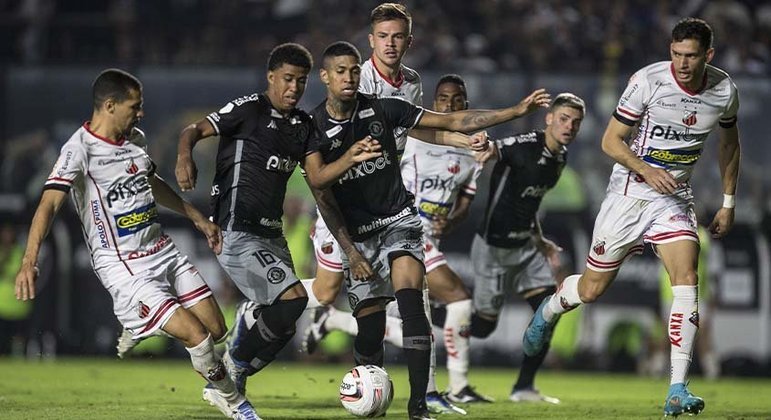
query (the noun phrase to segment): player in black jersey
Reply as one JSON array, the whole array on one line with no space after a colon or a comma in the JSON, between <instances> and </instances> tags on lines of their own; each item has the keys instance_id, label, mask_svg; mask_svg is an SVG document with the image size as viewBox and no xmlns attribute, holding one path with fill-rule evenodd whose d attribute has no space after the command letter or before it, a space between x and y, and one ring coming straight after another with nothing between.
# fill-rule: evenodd
<instances>
[{"instance_id":1,"label":"player in black jersey","mask_svg":"<svg viewBox=\"0 0 771 420\"><path fill-rule=\"evenodd\" d=\"M566 163L567 147L576 137L585 113L585 102L574 94L562 93L556 97L545 117L546 128L496 140L493 150L498 157L491 178L490 193L484 218L473 242L471 254L475 272L474 304L475 310L471 323L471 337L487 338L496 328L500 311L506 295L513 291L523 297L534 311L541 302L555 291L555 282L550 266L558 265L558 254L561 250L557 245L543 236L537 216L538 209L545 193L555 186ZM560 403L557 399L540 394L534 387L534 377L548 350L548 344L542 352L532 357L525 355L519 377L510 396L511 401L541 401Z\"/></svg>"},{"instance_id":2,"label":"player in black jersey","mask_svg":"<svg viewBox=\"0 0 771 420\"><path fill-rule=\"evenodd\" d=\"M359 52L350 43L338 42L329 46L324 53L320 79L327 85L327 99L312 112L320 136L319 150L326 163L335 160L360 138L370 137L378 141L383 155L361 163L351 168L327 190L315 192L321 213L345 254L343 260L349 302L360 329L353 348L357 364L383 364L383 340L385 329L385 304L395 296L403 322L403 343L409 371L411 389L408 410L411 419L430 418L425 401L430 351L430 328L423 308L422 285L424 276L422 226L414 205L414 197L404 188L396 155L394 128L426 128L465 132L475 131L519 117L549 104L549 97L544 90L537 90L517 105L506 109L488 111L470 110L447 114L431 112L402 100L387 98L380 99L357 93L361 69Z\"/></svg>"},{"instance_id":3,"label":"player in black jersey","mask_svg":"<svg viewBox=\"0 0 771 420\"><path fill-rule=\"evenodd\" d=\"M218 260L238 288L258 308L239 314L238 321L231 332L224 360L239 389L244 393L246 378L267 366L294 335L296 322L307 304L307 294L294 273L293 263L282 232L282 208L288 179L298 163L302 163L310 185L323 188L336 179L353 164L380 156L378 143L365 138L338 159L325 164L317 150L317 135L309 115L296 107L304 91L312 61L310 53L297 43L281 44L270 53L267 71L268 89L263 93L246 96L233 100L217 111L184 129L180 135L176 173L178 182L183 191L194 188L196 180L196 168L192 158L192 148L201 139L216 135L220 136L215 175L211 189L212 218L223 229L223 245ZM205 388L203 397L210 401L217 396Z\"/></svg>"}]
</instances>

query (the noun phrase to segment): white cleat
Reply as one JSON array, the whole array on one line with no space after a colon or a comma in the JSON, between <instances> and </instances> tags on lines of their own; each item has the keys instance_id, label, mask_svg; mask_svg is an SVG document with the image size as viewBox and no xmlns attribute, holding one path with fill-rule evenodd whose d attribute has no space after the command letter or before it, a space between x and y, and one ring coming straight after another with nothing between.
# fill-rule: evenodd
<instances>
[{"instance_id":1,"label":"white cleat","mask_svg":"<svg viewBox=\"0 0 771 420\"><path fill-rule=\"evenodd\" d=\"M547 396L542 394L539 390L535 389L524 389L515 391L509 396L510 401L519 403L528 402L544 402L552 404L560 404L560 400L554 397Z\"/></svg>"},{"instance_id":2,"label":"white cleat","mask_svg":"<svg viewBox=\"0 0 771 420\"><path fill-rule=\"evenodd\" d=\"M117 356L122 359L126 357L128 353L142 341L141 339L134 339L132 334L128 329L123 329L122 333L118 339L118 342L116 347L117 351Z\"/></svg>"},{"instance_id":3,"label":"white cleat","mask_svg":"<svg viewBox=\"0 0 771 420\"><path fill-rule=\"evenodd\" d=\"M237 400L230 404L223 394L210 383L204 387L202 397L206 401L211 405L219 409L226 417L236 419L259 420L260 418L256 413L253 407L243 395L239 394Z\"/></svg>"}]
</instances>

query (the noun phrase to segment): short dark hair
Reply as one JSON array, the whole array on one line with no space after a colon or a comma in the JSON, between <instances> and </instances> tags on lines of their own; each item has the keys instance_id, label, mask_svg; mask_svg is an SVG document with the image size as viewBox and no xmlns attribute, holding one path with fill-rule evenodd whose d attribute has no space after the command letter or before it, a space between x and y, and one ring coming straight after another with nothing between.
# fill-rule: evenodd
<instances>
[{"instance_id":1,"label":"short dark hair","mask_svg":"<svg viewBox=\"0 0 771 420\"><path fill-rule=\"evenodd\" d=\"M338 41L331 44L324 50L322 58L322 66L325 66L327 62L327 59L336 57L345 56L354 56L359 64L361 61L361 55L357 48L352 44L348 42L344 41Z\"/></svg>"},{"instance_id":2,"label":"short dark hair","mask_svg":"<svg viewBox=\"0 0 771 420\"><path fill-rule=\"evenodd\" d=\"M122 102L128 99L131 91L142 92L142 84L136 77L123 70L115 68L109 68L101 72L94 81L92 85L92 89L93 105L94 109L99 109L106 100L112 99L118 102Z\"/></svg>"},{"instance_id":3,"label":"short dark hair","mask_svg":"<svg viewBox=\"0 0 771 420\"><path fill-rule=\"evenodd\" d=\"M380 22L395 20L401 20L405 21L408 27L408 33L411 33L412 25L412 18L405 5L394 3L383 3L373 9L370 16L371 27Z\"/></svg>"},{"instance_id":4,"label":"short dark hair","mask_svg":"<svg viewBox=\"0 0 771 420\"><path fill-rule=\"evenodd\" d=\"M585 114L585 101L576 95L571 93L566 92L558 94L552 102L548 112L553 112L556 108L564 106L570 107L580 111L583 114Z\"/></svg>"},{"instance_id":5,"label":"short dark hair","mask_svg":"<svg viewBox=\"0 0 771 420\"><path fill-rule=\"evenodd\" d=\"M270 52L268 60L268 71L273 71L280 67L284 64L288 64L310 70L313 65L313 60L309 51L302 45L295 43L285 43L277 46Z\"/></svg>"},{"instance_id":6,"label":"short dark hair","mask_svg":"<svg viewBox=\"0 0 771 420\"><path fill-rule=\"evenodd\" d=\"M438 91L439 87L443 84L448 83L452 83L458 85L461 89L462 92L465 99L468 99L465 81L460 75L456 74L444 74L439 80L436 85L434 96Z\"/></svg>"},{"instance_id":7,"label":"short dark hair","mask_svg":"<svg viewBox=\"0 0 771 420\"><path fill-rule=\"evenodd\" d=\"M679 42L688 39L693 39L698 41L701 47L703 47L705 51L710 48L712 48L713 40L713 30L707 22L701 19L689 17L680 20L675 26L672 31L672 42Z\"/></svg>"}]
</instances>

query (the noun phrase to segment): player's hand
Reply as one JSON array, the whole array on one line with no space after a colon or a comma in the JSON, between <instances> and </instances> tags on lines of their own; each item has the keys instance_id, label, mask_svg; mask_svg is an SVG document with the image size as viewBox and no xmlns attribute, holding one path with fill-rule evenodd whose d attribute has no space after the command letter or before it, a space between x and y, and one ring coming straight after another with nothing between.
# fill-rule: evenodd
<instances>
[{"instance_id":1,"label":"player's hand","mask_svg":"<svg viewBox=\"0 0 771 420\"><path fill-rule=\"evenodd\" d=\"M497 151L497 147L493 146L491 141L488 140L488 146L485 150L480 152L476 152L474 157L476 162L484 164L491 159L496 158L498 154Z\"/></svg>"},{"instance_id":2,"label":"player's hand","mask_svg":"<svg viewBox=\"0 0 771 420\"><path fill-rule=\"evenodd\" d=\"M369 136L366 137L353 144L346 153L350 162L355 163L362 162L374 158L382 156L380 143Z\"/></svg>"},{"instance_id":3,"label":"player's hand","mask_svg":"<svg viewBox=\"0 0 771 420\"><path fill-rule=\"evenodd\" d=\"M545 89L541 88L534 91L520 102L516 107L518 116L523 116L535 111L540 108L548 108L550 104L551 98L549 93Z\"/></svg>"},{"instance_id":4,"label":"player's hand","mask_svg":"<svg viewBox=\"0 0 771 420\"><path fill-rule=\"evenodd\" d=\"M489 141L489 137L486 131L482 131L472 135L468 137L469 145L470 149L475 152L483 152L487 151L490 147Z\"/></svg>"},{"instance_id":5,"label":"player's hand","mask_svg":"<svg viewBox=\"0 0 771 420\"><path fill-rule=\"evenodd\" d=\"M645 169L639 174L643 177L644 181L656 191L660 193L669 195L674 194L677 188L677 182L673 176L667 171L663 169L646 165Z\"/></svg>"},{"instance_id":6,"label":"player's hand","mask_svg":"<svg viewBox=\"0 0 771 420\"><path fill-rule=\"evenodd\" d=\"M23 263L15 279L15 295L18 300L26 300L35 298L35 282L39 272L38 268L36 265L28 263Z\"/></svg>"},{"instance_id":7,"label":"player's hand","mask_svg":"<svg viewBox=\"0 0 771 420\"><path fill-rule=\"evenodd\" d=\"M221 228L216 224L205 219L195 222L196 228L206 236L208 245L217 256L222 252L222 246L223 238Z\"/></svg>"},{"instance_id":8,"label":"player's hand","mask_svg":"<svg viewBox=\"0 0 771 420\"><path fill-rule=\"evenodd\" d=\"M197 168L195 163L191 156L186 156L178 155L175 170L176 179L179 186L182 191L192 191L195 187L197 176Z\"/></svg>"},{"instance_id":9,"label":"player's hand","mask_svg":"<svg viewBox=\"0 0 771 420\"><path fill-rule=\"evenodd\" d=\"M446 216L434 216L432 222L431 231L431 235L437 238L441 238L449 233L452 229L452 224Z\"/></svg>"},{"instance_id":10,"label":"player's hand","mask_svg":"<svg viewBox=\"0 0 771 420\"><path fill-rule=\"evenodd\" d=\"M542 236L541 239L536 241L536 246L541 253L546 257L547 261L553 270L557 270L560 266L560 260L559 255L564 249L558 245L554 242Z\"/></svg>"},{"instance_id":11,"label":"player's hand","mask_svg":"<svg viewBox=\"0 0 771 420\"><path fill-rule=\"evenodd\" d=\"M732 208L727 208L723 207L717 211L713 220L708 228L711 233L713 238L723 238L730 230L734 222L735 210Z\"/></svg>"},{"instance_id":12,"label":"player's hand","mask_svg":"<svg viewBox=\"0 0 771 420\"><path fill-rule=\"evenodd\" d=\"M350 274L353 279L359 281L365 281L373 279L375 274L369 262L363 257L359 251L353 248L344 251L348 258L350 269Z\"/></svg>"}]
</instances>

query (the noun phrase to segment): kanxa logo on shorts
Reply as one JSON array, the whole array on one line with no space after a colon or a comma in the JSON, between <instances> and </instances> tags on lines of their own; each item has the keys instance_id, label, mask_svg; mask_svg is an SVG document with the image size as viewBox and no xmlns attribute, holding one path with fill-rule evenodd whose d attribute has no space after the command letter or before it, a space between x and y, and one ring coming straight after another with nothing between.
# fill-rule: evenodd
<instances>
[{"instance_id":1,"label":"kanxa logo on shorts","mask_svg":"<svg viewBox=\"0 0 771 420\"><path fill-rule=\"evenodd\" d=\"M267 278L270 283L275 284L281 283L285 280L286 276L286 272L282 269L278 267L273 267L268 270L267 274Z\"/></svg>"},{"instance_id":2,"label":"kanxa logo on shorts","mask_svg":"<svg viewBox=\"0 0 771 420\"><path fill-rule=\"evenodd\" d=\"M150 311L150 307L142 302L140 301L137 306L137 313L141 319L145 318L149 315Z\"/></svg>"}]
</instances>

